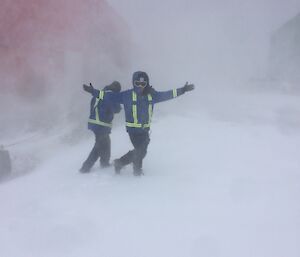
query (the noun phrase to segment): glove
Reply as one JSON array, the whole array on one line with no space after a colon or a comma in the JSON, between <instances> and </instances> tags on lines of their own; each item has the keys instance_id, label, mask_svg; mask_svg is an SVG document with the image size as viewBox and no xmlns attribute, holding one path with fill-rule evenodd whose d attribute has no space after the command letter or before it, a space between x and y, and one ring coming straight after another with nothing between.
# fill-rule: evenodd
<instances>
[{"instance_id":1,"label":"glove","mask_svg":"<svg viewBox=\"0 0 300 257\"><path fill-rule=\"evenodd\" d=\"M148 85L144 88L142 95L143 93L144 97L146 95L151 94L151 95L155 93L156 92L154 88L152 86Z\"/></svg>"},{"instance_id":2,"label":"glove","mask_svg":"<svg viewBox=\"0 0 300 257\"><path fill-rule=\"evenodd\" d=\"M192 84L188 84L188 82L186 82L186 83L182 89L184 93L185 92L186 92L194 90L194 85Z\"/></svg>"},{"instance_id":3,"label":"glove","mask_svg":"<svg viewBox=\"0 0 300 257\"><path fill-rule=\"evenodd\" d=\"M85 84L83 84L83 89L87 92L92 93L94 90L94 88L90 82L89 86Z\"/></svg>"}]
</instances>

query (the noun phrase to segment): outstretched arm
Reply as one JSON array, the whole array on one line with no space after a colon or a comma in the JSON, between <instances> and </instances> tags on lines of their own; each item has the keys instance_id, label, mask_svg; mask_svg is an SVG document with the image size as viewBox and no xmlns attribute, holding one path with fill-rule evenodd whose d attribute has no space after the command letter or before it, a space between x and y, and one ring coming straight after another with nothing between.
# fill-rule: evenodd
<instances>
[{"instance_id":1,"label":"outstretched arm","mask_svg":"<svg viewBox=\"0 0 300 257\"><path fill-rule=\"evenodd\" d=\"M179 96L185 93L186 92L194 90L194 85L192 84L188 84L188 82L187 81L184 87L183 85L183 87L171 90L160 92L153 90L152 96L155 103L157 103L165 101L170 100Z\"/></svg>"},{"instance_id":2,"label":"outstretched arm","mask_svg":"<svg viewBox=\"0 0 300 257\"><path fill-rule=\"evenodd\" d=\"M122 96L122 92L118 93L110 92L105 92L105 96L108 100L113 102L115 104L122 104L123 102ZM89 93L94 97L96 97L98 98L100 94L100 90L94 88L91 83L89 85L83 84L83 90Z\"/></svg>"},{"instance_id":3,"label":"outstretched arm","mask_svg":"<svg viewBox=\"0 0 300 257\"><path fill-rule=\"evenodd\" d=\"M98 98L100 93L100 90L94 88L92 84L90 83L89 85L83 84L83 87L84 91L85 91L89 93L94 97Z\"/></svg>"},{"instance_id":4,"label":"outstretched arm","mask_svg":"<svg viewBox=\"0 0 300 257\"><path fill-rule=\"evenodd\" d=\"M95 90L91 83L89 85L83 84L83 90L89 93L93 94L94 90Z\"/></svg>"}]
</instances>

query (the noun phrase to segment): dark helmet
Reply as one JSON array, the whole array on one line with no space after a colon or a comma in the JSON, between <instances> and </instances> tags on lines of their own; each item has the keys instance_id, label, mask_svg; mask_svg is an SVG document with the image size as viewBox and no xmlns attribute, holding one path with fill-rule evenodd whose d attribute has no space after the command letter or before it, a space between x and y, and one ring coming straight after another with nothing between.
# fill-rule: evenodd
<instances>
[{"instance_id":1,"label":"dark helmet","mask_svg":"<svg viewBox=\"0 0 300 257\"><path fill-rule=\"evenodd\" d=\"M149 85L149 78L146 72L141 71L137 71L133 73L132 81L133 85L133 86L138 87L145 87Z\"/></svg>"},{"instance_id":2,"label":"dark helmet","mask_svg":"<svg viewBox=\"0 0 300 257\"><path fill-rule=\"evenodd\" d=\"M117 81L113 81L111 84L104 87L104 90L110 90L114 92L120 92L121 90L121 86L119 82Z\"/></svg>"}]
</instances>

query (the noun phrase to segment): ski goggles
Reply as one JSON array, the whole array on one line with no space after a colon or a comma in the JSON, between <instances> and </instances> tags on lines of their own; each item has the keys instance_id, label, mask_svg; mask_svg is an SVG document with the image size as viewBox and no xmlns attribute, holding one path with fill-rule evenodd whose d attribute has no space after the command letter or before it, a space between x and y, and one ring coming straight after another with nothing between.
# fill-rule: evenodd
<instances>
[{"instance_id":1,"label":"ski goggles","mask_svg":"<svg viewBox=\"0 0 300 257\"><path fill-rule=\"evenodd\" d=\"M147 86L147 81L136 81L138 80L134 81L134 86L143 88Z\"/></svg>"}]
</instances>

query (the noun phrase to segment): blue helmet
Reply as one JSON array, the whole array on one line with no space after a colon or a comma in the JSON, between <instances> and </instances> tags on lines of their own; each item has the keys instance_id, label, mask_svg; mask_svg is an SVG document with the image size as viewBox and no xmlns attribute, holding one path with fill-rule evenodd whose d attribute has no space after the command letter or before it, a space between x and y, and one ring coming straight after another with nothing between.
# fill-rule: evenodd
<instances>
[{"instance_id":1,"label":"blue helmet","mask_svg":"<svg viewBox=\"0 0 300 257\"><path fill-rule=\"evenodd\" d=\"M146 72L141 71L137 71L133 73L132 82L134 87L140 87L145 88L143 87L149 86L149 78Z\"/></svg>"}]
</instances>

